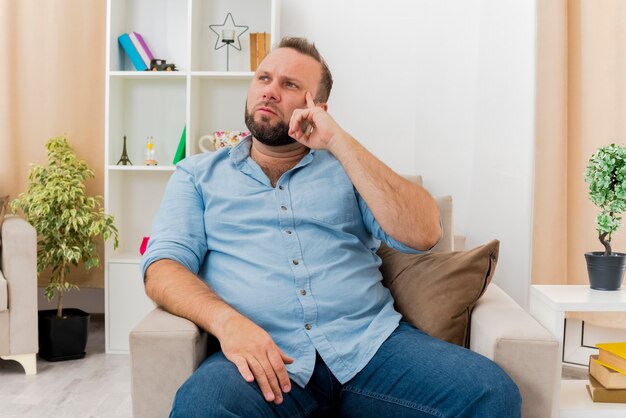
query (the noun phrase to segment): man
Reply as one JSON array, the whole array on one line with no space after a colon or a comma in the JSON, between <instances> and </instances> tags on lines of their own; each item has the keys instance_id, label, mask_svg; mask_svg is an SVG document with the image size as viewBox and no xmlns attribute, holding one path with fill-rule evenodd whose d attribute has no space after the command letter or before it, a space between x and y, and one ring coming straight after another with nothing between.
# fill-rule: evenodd
<instances>
[{"instance_id":1,"label":"man","mask_svg":"<svg viewBox=\"0 0 626 418\"><path fill-rule=\"evenodd\" d=\"M394 173L350 136L327 113L327 100L333 83L330 71L312 43L300 38L286 38L260 64L248 91L244 120L252 135L231 149L191 157L180 163L168 185L142 265L148 296L168 311L191 320L219 339L222 351L207 358L177 393L171 417L305 417L337 415L344 417L515 417L520 415L519 392L508 376L492 362L468 350L432 338L399 319L389 291L382 286L377 250L381 240L401 252L420 252L435 246L441 234L438 210L433 198L424 190Z\"/></svg>"}]
</instances>

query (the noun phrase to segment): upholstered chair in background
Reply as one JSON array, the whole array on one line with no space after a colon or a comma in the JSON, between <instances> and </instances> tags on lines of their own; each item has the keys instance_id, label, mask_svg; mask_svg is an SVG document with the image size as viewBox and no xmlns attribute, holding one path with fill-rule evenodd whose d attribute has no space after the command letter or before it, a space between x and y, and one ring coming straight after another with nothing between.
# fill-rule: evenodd
<instances>
[{"instance_id":1,"label":"upholstered chair in background","mask_svg":"<svg viewBox=\"0 0 626 418\"><path fill-rule=\"evenodd\" d=\"M36 374L36 355L38 351L37 282L37 256L36 252L37 236L35 229L22 218L15 216L7 216L1 223L0 236L0 356L4 360L15 360L21 364L28 375Z\"/></svg>"}]
</instances>

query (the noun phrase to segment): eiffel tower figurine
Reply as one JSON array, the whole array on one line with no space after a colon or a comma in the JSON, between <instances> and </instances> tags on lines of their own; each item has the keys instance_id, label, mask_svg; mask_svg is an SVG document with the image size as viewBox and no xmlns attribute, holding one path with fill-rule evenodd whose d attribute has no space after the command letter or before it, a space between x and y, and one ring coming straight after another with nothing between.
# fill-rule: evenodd
<instances>
[{"instance_id":1,"label":"eiffel tower figurine","mask_svg":"<svg viewBox=\"0 0 626 418\"><path fill-rule=\"evenodd\" d=\"M124 136L123 139L123 151L119 161L118 160L117 165L133 165L128 156L126 148L126 136Z\"/></svg>"}]
</instances>

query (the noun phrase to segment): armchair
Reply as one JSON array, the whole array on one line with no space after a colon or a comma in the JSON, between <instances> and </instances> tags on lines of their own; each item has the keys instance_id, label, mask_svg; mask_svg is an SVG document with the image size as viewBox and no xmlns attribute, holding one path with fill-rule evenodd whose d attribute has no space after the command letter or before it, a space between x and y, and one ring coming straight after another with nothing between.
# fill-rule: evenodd
<instances>
[{"instance_id":1,"label":"armchair","mask_svg":"<svg viewBox=\"0 0 626 418\"><path fill-rule=\"evenodd\" d=\"M509 374L519 387L523 402L523 417L528 418L557 417L558 396L557 385L560 373L557 340L495 284L491 284L474 307L470 322L469 348L495 361ZM149 417L167 417L177 390L210 352L214 352L218 346L217 340L200 329L192 322L170 314L159 308L155 308L130 333L131 376L133 413L136 418ZM442 219L443 237L433 251L444 252L463 249L464 237L454 236L452 220L452 197L446 196L437 199ZM421 184L421 177L408 177L413 181Z\"/></svg>"},{"instance_id":2,"label":"armchair","mask_svg":"<svg viewBox=\"0 0 626 418\"><path fill-rule=\"evenodd\" d=\"M27 375L36 374L36 355L38 348L37 286L36 255L37 234L34 228L22 218L15 216L7 216L2 224L1 233L2 242L0 250L0 359L18 361L23 367Z\"/></svg>"}]
</instances>

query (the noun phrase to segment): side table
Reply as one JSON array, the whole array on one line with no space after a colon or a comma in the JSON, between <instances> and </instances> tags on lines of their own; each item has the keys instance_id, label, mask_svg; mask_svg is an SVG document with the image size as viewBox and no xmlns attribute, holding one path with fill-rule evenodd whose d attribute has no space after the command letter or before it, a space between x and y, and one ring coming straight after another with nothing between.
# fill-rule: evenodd
<instances>
[{"instance_id":1,"label":"side table","mask_svg":"<svg viewBox=\"0 0 626 418\"><path fill-rule=\"evenodd\" d=\"M563 352L563 343L565 328L565 312L615 312L626 311L626 288L616 291L601 291L593 290L587 285L532 285L530 291L529 306L531 315L559 340L561 356ZM562 381L560 388L561 399L560 418L575 418L592 417L596 418L626 417L626 404L593 403L586 392L585 381Z\"/></svg>"}]
</instances>

